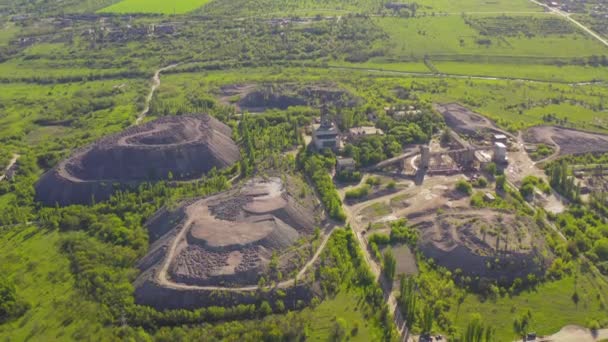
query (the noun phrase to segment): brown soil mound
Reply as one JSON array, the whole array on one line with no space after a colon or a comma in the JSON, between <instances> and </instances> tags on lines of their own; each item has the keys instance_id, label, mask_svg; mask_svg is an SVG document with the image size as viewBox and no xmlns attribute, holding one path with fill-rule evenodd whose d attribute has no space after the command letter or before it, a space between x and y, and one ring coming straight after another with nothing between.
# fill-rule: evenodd
<instances>
[{"instance_id":1,"label":"brown soil mound","mask_svg":"<svg viewBox=\"0 0 608 342\"><path fill-rule=\"evenodd\" d=\"M160 214L149 223L151 239L162 235L158 242L167 246L162 248L153 245L149 255L142 259L141 266L145 269L152 269L165 258L157 256L175 243L176 230L187 229L183 238L177 242L173 260L169 260L168 278L176 283L205 286L246 285L256 284L260 276L267 272L273 252L279 256L295 243L299 237L313 233L315 225L315 208L295 199L286 185L278 178L271 178L267 180L257 179L249 181L239 188L207 198L185 203L172 213L166 212ZM167 217L182 218L181 222L169 228L175 220Z\"/></svg>"},{"instance_id":2,"label":"brown soil mound","mask_svg":"<svg viewBox=\"0 0 608 342\"><path fill-rule=\"evenodd\" d=\"M543 238L533 219L504 212L495 211L488 209L461 211L450 211L445 214L437 215L433 214L417 218L411 222L422 232L419 244L421 251L428 257L434 259L437 264L452 270L460 269L466 275L505 281L511 281L517 277L526 277L529 273L542 274L547 263L543 255Z\"/></svg>"},{"instance_id":3,"label":"brown soil mound","mask_svg":"<svg viewBox=\"0 0 608 342\"><path fill-rule=\"evenodd\" d=\"M237 145L231 140L231 128L208 115L198 116L178 116L166 117L141 125L132 127L118 134L107 137L78 151L43 176L36 186L36 195L38 200L48 205L58 204L62 205L87 203L93 199L98 200L107 199L115 189L148 181L166 180L171 173L173 179L180 180L198 178L214 168L220 169L230 166L240 159L240 153Z\"/></svg>"},{"instance_id":4,"label":"brown soil mound","mask_svg":"<svg viewBox=\"0 0 608 342\"><path fill-rule=\"evenodd\" d=\"M497 133L504 134L505 132L499 129L492 121L485 117L472 111L469 109L457 103L450 103L446 104L435 104L434 107L439 113L443 115L446 123L452 130L459 134L471 136L483 135L485 133Z\"/></svg>"},{"instance_id":5,"label":"brown soil mound","mask_svg":"<svg viewBox=\"0 0 608 342\"><path fill-rule=\"evenodd\" d=\"M578 154L593 152L608 152L608 135L581 131L566 128L551 126L538 126L528 129L523 135L525 143L536 144L542 143L559 148L559 155Z\"/></svg>"},{"instance_id":6,"label":"brown soil mound","mask_svg":"<svg viewBox=\"0 0 608 342\"><path fill-rule=\"evenodd\" d=\"M282 84L271 84L253 85L251 84L226 86L221 89L220 101L225 104L229 104L236 99L235 104L238 110L242 111L257 112L262 112L268 109L286 109L292 106L299 106L314 105L322 99L324 102L337 107L353 107L359 102L355 97L346 91L338 88L335 84L320 84L304 85L298 84L284 83Z\"/></svg>"}]
</instances>

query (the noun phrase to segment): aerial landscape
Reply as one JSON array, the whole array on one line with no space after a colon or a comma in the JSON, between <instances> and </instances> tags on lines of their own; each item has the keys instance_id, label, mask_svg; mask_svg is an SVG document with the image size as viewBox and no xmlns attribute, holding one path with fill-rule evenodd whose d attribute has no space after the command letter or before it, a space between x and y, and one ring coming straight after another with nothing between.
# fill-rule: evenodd
<instances>
[{"instance_id":1,"label":"aerial landscape","mask_svg":"<svg viewBox=\"0 0 608 342\"><path fill-rule=\"evenodd\" d=\"M546 341L608 341L608 0L173 0L0 0L0 341Z\"/></svg>"}]
</instances>

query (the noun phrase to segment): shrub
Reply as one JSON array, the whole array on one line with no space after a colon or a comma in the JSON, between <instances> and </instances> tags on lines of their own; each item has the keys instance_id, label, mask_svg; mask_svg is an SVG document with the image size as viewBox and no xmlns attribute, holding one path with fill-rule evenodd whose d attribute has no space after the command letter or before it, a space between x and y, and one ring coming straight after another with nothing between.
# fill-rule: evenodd
<instances>
[{"instance_id":1,"label":"shrub","mask_svg":"<svg viewBox=\"0 0 608 342\"><path fill-rule=\"evenodd\" d=\"M459 180L456 184L455 189L459 192L463 194L470 195L472 194L472 187L470 183L464 180Z\"/></svg>"}]
</instances>

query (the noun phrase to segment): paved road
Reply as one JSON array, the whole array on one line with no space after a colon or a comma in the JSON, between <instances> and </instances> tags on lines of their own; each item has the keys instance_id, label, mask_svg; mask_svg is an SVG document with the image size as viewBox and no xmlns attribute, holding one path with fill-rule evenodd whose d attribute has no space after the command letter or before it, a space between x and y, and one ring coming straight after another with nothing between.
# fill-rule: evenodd
<instances>
[{"instance_id":1,"label":"paved road","mask_svg":"<svg viewBox=\"0 0 608 342\"><path fill-rule=\"evenodd\" d=\"M165 71L169 70L178 66L179 64L173 64L156 70L154 75L152 79L152 85L149 93L146 98L145 103L145 108L140 113L135 121L135 125L140 124L145 118L149 111L150 107L150 103L155 92L161 83L160 78L160 74Z\"/></svg>"},{"instance_id":2,"label":"paved road","mask_svg":"<svg viewBox=\"0 0 608 342\"><path fill-rule=\"evenodd\" d=\"M543 7L552 13L561 16L565 18L580 28L600 42L604 45L608 47L608 41L587 27L571 17L570 13L565 12L560 10L560 9L549 6L536 0L529 0L533 3Z\"/></svg>"},{"instance_id":3,"label":"paved road","mask_svg":"<svg viewBox=\"0 0 608 342\"><path fill-rule=\"evenodd\" d=\"M13 154L13 156L6 168L5 167L4 174L0 175L0 181L3 181L6 177L6 172L12 168L20 157L20 155L18 154Z\"/></svg>"}]
</instances>

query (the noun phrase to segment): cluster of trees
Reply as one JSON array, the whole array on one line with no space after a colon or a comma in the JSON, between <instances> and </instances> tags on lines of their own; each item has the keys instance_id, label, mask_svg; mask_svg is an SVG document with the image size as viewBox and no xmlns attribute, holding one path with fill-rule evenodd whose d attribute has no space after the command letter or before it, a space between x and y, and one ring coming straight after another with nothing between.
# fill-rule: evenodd
<instances>
[{"instance_id":1,"label":"cluster of trees","mask_svg":"<svg viewBox=\"0 0 608 342\"><path fill-rule=\"evenodd\" d=\"M354 188L345 192L345 199L350 200L355 199L359 199L367 196L372 188L367 184L364 184L364 185Z\"/></svg>"},{"instance_id":2,"label":"cluster of trees","mask_svg":"<svg viewBox=\"0 0 608 342\"><path fill-rule=\"evenodd\" d=\"M527 176L523 179L519 190L521 194L524 198L529 198L534 195L534 190L537 189L541 190L544 194L550 194L551 190L548 184L544 182L544 180L540 178L533 176Z\"/></svg>"},{"instance_id":3,"label":"cluster of trees","mask_svg":"<svg viewBox=\"0 0 608 342\"><path fill-rule=\"evenodd\" d=\"M589 258L603 273L608 274L608 225L603 217L584 206L573 206L566 212L557 215L555 223L569 240L566 246L562 247L567 249L568 253L574 257L583 254Z\"/></svg>"},{"instance_id":4,"label":"cluster of trees","mask_svg":"<svg viewBox=\"0 0 608 342\"><path fill-rule=\"evenodd\" d=\"M0 279L0 324L12 319L19 317L25 313L29 309L29 305L23 301L18 298L16 293L16 289L13 283L3 276Z\"/></svg>"},{"instance_id":5,"label":"cluster of trees","mask_svg":"<svg viewBox=\"0 0 608 342\"><path fill-rule=\"evenodd\" d=\"M492 342L494 337L495 330L492 326L484 324L481 315L477 314L473 314L467 326L465 332L461 335L460 342Z\"/></svg>"},{"instance_id":6,"label":"cluster of trees","mask_svg":"<svg viewBox=\"0 0 608 342\"><path fill-rule=\"evenodd\" d=\"M364 167L372 165L389 158L397 155L402 151L402 147L395 137L391 136L369 136L371 137L366 137L353 144L346 144L344 152L345 156L352 157L357 163L357 165Z\"/></svg>"},{"instance_id":7,"label":"cluster of trees","mask_svg":"<svg viewBox=\"0 0 608 342\"><path fill-rule=\"evenodd\" d=\"M303 169L306 174L313 182L322 202L326 209L328 215L332 218L343 222L347 218L342 207L342 202L331 178L329 172L335 164L335 158L331 156L327 157L307 151L301 151L298 157L299 164Z\"/></svg>"},{"instance_id":8,"label":"cluster of trees","mask_svg":"<svg viewBox=\"0 0 608 342\"><path fill-rule=\"evenodd\" d=\"M411 246L415 245L418 239L418 234L416 230L408 226L406 219L400 219L390 223L390 235L379 233L371 234L368 238L369 244L374 256L379 260L383 260L382 254L380 252L380 247L392 244L404 243Z\"/></svg>"},{"instance_id":9,"label":"cluster of trees","mask_svg":"<svg viewBox=\"0 0 608 342\"><path fill-rule=\"evenodd\" d=\"M403 147L408 145L426 143L429 141L431 134L436 132L445 125L442 118L434 113L430 108L425 107L423 103L416 103L417 107L422 108L420 113L411 115L406 118L397 120L383 113L379 115L376 127L384 131L386 135L380 136L371 136L365 137L351 144L346 144L344 153L346 156L353 157L359 166L363 167L375 164L381 161L395 156L402 152Z\"/></svg>"},{"instance_id":10,"label":"cluster of trees","mask_svg":"<svg viewBox=\"0 0 608 342\"><path fill-rule=\"evenodd\" d=\"M558 193L572 201L579 203L580 201L580 187L575 182L575 178L571 174L570 169L570 165L564 160L551 164L548 169L548 173L550 178L550 184Z\"/></svg>"},{"instance_id":11,"label":"cluster of trees","mask_svg":"<svg viewBox=\"0 0 608 342\"><path fill-rule=\"evenodd\" d=\"M287 112L273 112L266 114L252 116L244 114L238 125L237 133L235 138L241 142L243 154L240 164L241 172L244 176L248 176L260 171L264 166L263 160L280 158L280 153L289 148L293 148L301 142L300 127L310 122L310 112L301 113L297 112L285 111Z\"/></svg>"},{"instance_id":12,"label":"cluster of trees","mask_svg":"<svg viewBox=\"0 0 608 342\"><path fill-rule=\"evenodd\" d=\"M396 337L393 321L383 296L383 291L377 283L367 264L351 229L347 228L336 230L330 239L320 258L320 265L317 270L315 278L320 281L321 286L325 294L331 296L335 294L345 287L359 286L363 295L363 309L371 322L382 327L384 332L383 341L393 341Z\"/></svg>"}]
</instances>

